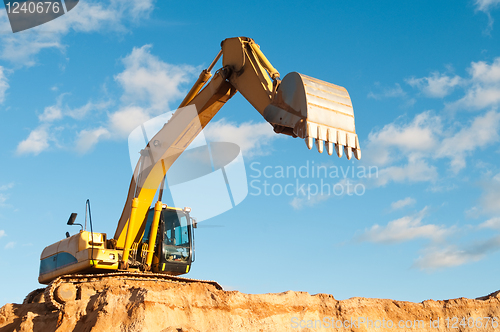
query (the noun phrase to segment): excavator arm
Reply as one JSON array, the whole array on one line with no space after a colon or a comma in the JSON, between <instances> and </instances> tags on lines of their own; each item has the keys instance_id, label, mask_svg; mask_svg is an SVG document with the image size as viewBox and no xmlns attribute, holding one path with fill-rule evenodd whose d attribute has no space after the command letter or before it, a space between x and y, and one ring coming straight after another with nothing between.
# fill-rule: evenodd
<instances>
[{"instance_id":1,"label":"excavator arm","mask_svg":"<svg viewBox=\"0 0 500 332\"><path fill-rule=\"evenodd\" d=\"M325 143L330 156L335 150L340 158L344 150L348 160L353 154L358 160L361 156L359 144L354 125L354 116L350 98L345 88L292 72L281 81L279 72L274 68L261 51L259 46L250 38L238 37L224 40L221 44L221 50L208 69L204 70L173 116L149 142L142 152L131 182L126 202L114 236L116 248L125 250L122 262L126 262L131 244L140 241L144 230L146 214L152 203L156 193L169 168L229 99L238 91L246 98L249 102L274 128L275 132L305 139L307 145L310 150L315 139L318 152L322 153ZM211 71L221 56L223 65L212 77Z\"/></svg>"}]
</instances>

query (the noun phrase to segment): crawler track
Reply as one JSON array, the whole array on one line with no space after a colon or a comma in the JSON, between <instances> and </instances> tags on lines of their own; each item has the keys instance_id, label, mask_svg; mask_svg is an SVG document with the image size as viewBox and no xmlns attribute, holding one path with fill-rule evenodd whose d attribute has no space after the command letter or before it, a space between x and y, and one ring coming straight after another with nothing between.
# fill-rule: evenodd
<instances>
[{"instance_id":1,"label":"crawler track","mask_svg":"<svg viewBox=\"0 0 500 332\"><path fill-rule=\"evenodd\" d=\"M23 302L23 304L29 304L33 303L33 300L40 294L44 292L45 288L41 288L34 290L28 294L25 298Z\"/></svg>"},{"instance_id":2,"label":"crawler track","mask_svg":"<svg viewBox=\"0 0 500 332\"><path fill-rule=\"evenodd\" d=\"M214 281L200 280L162 274L148 273L122 272L117 273L97 274L67 275L62 276L54 280L45 288L44 295L45 303L50 310L61 310L65 305L56 299L55 292L59 286L65 283L69 283L76 286L81 284L105 280L107 279L118 280L154 281L159 282L164 282L185 284L190 283L201 283L213 285L219 290L223 289L221 285Z\"/></svg>"}]
</instances>

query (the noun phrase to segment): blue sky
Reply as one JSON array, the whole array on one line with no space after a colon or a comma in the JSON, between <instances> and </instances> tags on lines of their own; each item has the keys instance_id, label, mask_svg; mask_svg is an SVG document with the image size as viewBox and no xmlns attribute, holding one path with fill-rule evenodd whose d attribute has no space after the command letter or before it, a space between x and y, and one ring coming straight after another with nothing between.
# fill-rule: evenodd
<instances>
[{"instance_id":1,"label":"blue sky","mask_svg":"<svg viewBox=\"0 0 500 332\"><path fill-rule=\"evenodd\" d=\"M124 204L132 172L127 143L128 133L143 121L176 108L200 71L211 63L223 39L235 36L251 36L282 75L295 71L346 87L352 99L363 156L360 162L307 150L303 140L274 135L260 115L238 94L224 107L205 131L209 139L236 142L242 147L250 193L237 207L202 223L196 234L196 261L188 277L216 280L227 288L255 294L291 290L333 294L338 300L358 296L416 301L481 296L500 289L497 282L500 241L500 173L499 162L500 96L500 0L379 2L363 1L228 3L192 3L146 0L134 4L123 0L97 1L82 0L74 10L50 23L12 35L5 13L0 13L0 134L1 141L0 210L0 303L19 302L37 285L39 257L44 247L63 238L66 231L77 232L65 224L72 211L83 217L86 198L91 199L94 229L112 236ZM356 167L356 176L285 178L275 174L282 167L300 168L314 165L347 172ZM304 193L257 195L256 187L264 190L264 181L276 188L299 182L313 189ZM360 190L354 195L315 194L313 188L323 181L346 189L348 180ZM376 167L376 176L367 178L357 174L362 167ZM269 178L260 173L267 167Z\"/></svg>"}]
</instances>

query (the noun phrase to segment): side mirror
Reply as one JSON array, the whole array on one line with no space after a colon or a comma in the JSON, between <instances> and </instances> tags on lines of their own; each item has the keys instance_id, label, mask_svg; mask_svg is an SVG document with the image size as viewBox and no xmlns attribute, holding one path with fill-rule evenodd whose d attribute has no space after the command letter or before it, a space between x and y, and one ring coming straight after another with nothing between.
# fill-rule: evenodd
<instances>
[{"instance_id":1,"label":"side mirror","mask_svg":"<svg viewBox=\"0 0 500 332\"><path fill-rule=\"evenodd\" d=\"M83 225L79 224L80 223L75 223L75 220L77 216L77 213L72 213L69 218L67 224L68 225L79 225L82 229L83 231Z\"/></svg>"},{"instance_id":2,"label":"side mirror","mask_svg":"<svg viewBox=\"0 0 500 332\"><path fill-rule=\"evenodd\" d=\"M195 218L191 218L192 223L193 227L193 228L197 228L197 220Z\"/></svg>"},{"instance_id":3,"label":"side mirror","mask_svg":"<svg viewBox=\"0 0 500 332\"><path fill-rule=\"evenodd\" d=\"M67 223L67 225L71 225L69 226L73 225L77 216L77 213L71 213L71 214Z\"/></svg>"}]
</instances>

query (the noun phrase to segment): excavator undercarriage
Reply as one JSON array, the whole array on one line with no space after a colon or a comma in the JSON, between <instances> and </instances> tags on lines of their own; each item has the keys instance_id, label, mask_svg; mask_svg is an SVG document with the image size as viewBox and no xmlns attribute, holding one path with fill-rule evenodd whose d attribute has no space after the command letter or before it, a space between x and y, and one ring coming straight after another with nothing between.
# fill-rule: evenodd
<instances>
[{"instance_id":1,"label":"excavator undercarriage","mask_svg":"<svg viewBox=\"0 0 500 332\"><path fill-rule=\"evenodd\" d=\"M22 304L37 303L44 303L50 310L61 310L67 302L78 300L87 300L94 296L98 296L100 293L109 288L109 285L115 281L126 281L132 285L130 286L139 285L143 282L186 284L195 283L201 283L211 285L220 290L223 289L221 285L214 281L200 280L158 273L128 272L118 272L114 273L94 274L84 274L66 275L59 277L51 282L46 288L40 288L29 293Z\"/></svg>"}]
</instances>

